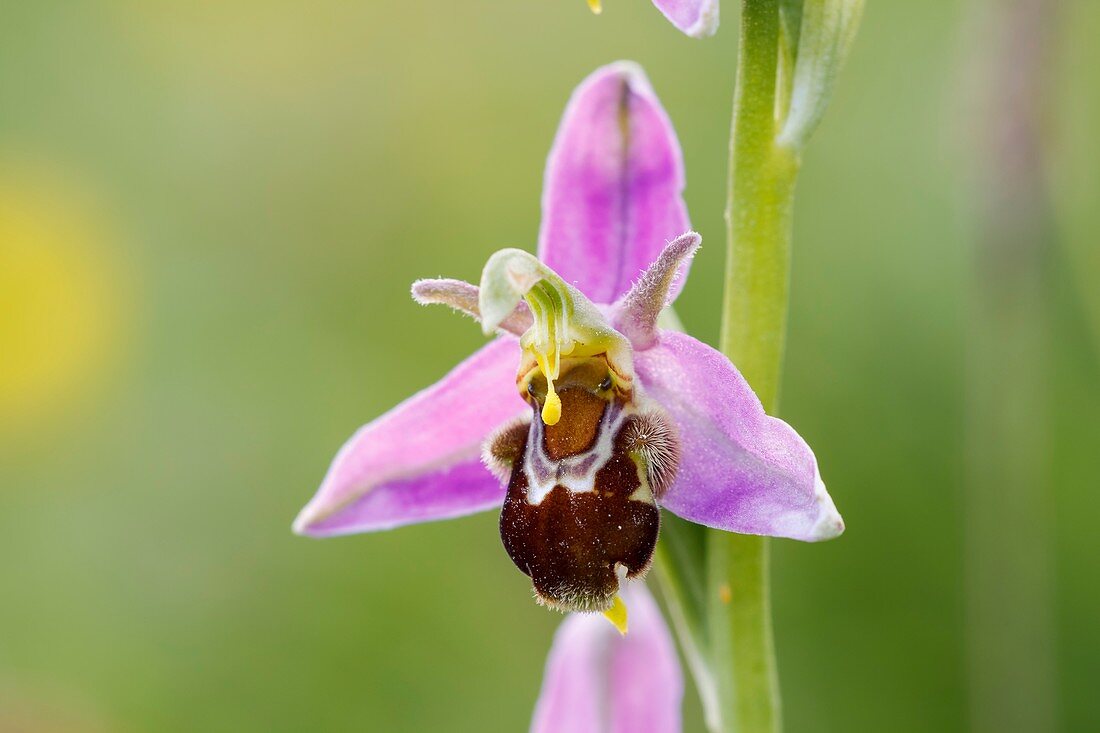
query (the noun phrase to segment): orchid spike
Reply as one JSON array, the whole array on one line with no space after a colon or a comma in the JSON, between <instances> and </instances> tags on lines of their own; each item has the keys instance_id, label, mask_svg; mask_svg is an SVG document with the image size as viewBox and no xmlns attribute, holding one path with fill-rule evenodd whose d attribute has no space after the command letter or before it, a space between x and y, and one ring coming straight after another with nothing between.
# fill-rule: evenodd
<instances>
[{"instance_id":1,"label":"orchid spike","mask_svg":"<svg viewBox=\"0 0 1100 733\"><path fill-rule=\"evenodd\" d=\"M479 320L493 340L435 384L359 430L338 453L321 486L293 525L300 534L324 536L377 530L499 508L501 539L514 564L529 577L537 600L559 610L606 613L612 622L625 628L632 584L648 570L660 529L660 507L696 523L723 530L815 541L837 536L844 526L822 482L812 450L787 423L768 415L738 370L721 353L685 334L660 328L659 317L682 289L701 237L691 231L682 195L684 176L679 146L668 118L638 66L621 62L597 70L577 88L567 108L547 165L538 258L515 248L499 251L487 261L480 287L451 280L417 281L412 292L418 303L444 303ZM644 626L636 611L631 636Z\"/></svg>"}]
</instances>

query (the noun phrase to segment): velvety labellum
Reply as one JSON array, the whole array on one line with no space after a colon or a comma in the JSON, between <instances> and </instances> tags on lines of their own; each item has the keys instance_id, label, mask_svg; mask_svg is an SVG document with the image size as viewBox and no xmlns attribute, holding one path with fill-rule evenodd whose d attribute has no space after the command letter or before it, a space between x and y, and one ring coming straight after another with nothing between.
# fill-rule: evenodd
<instances>
[{"instance_id":1,"label":"velvety labellum","mask_svg":"<svg viewBox=\"0 0 1100 733\"><path fill-rule=\"evenodd\" d=\"M536 375L527 391L536 415L525 432L512 431L514 445L496 449L523 458L512 465L500 525L503 544L516 566L531 577L539 601L562 610L604 611L611 607L622 577L637 577L649 568L659 531L660 519L646 453L638 438L655 432L639 428L654 422L652 416L641 414L634 403L619 398L603 359L593 359L572 368L560 381L558 394L562 402L562 418L556 425L546 425L537 417L544 383Z\"/></svg>"}]
</instances>

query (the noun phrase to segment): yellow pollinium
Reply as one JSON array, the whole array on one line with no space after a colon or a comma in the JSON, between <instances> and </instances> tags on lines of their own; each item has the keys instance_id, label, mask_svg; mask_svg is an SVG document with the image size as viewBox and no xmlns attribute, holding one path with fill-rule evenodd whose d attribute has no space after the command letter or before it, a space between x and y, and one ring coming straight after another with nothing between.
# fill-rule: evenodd
<instances>
[{"instance_id":1,"label":"yellow pollinium","mask_svg":"<svg viewBox=\"0 0 1100 733\"><path fill-rule=\"evenodd\" d=\"M546 354L536 353L535 358L547 381L547 392L541 415L544 424L553 426L558 423L561 417L562 407L561 400L554 388L554 380L557 376L557 370L551 371Z\"/></svg>"},{"instance_id":2,"label":"yellow pollinium","mask_svg":"<svg viewBox=\"0 0 1100 733\"><path fill-rule=\"evenodd\" d=\"M629 341L610 326L606 316L581 293L529 253L514 249L504 249L491 256L483 271L478 301L484 331L490 335L522 300L526 301L531 317L531 326L520 336L520 344L525 354L524 359L533 358L546 380L546 391L541 410L541 419L548 427L557 424L562 416L562 402L555 389L563 358L605 355L616 373L631 373L631 349Z\"/></svg>"},{"instance_id":3,"label":"yellow pollinium","mask_svg":"<svg viewBox=\"0 0 1100 733\"><path fill-rule=\"evenodd\" d=\"M544 424L551 426L555 425L560 421L562 410L562 406L560 398L553 390L551 383L546 398L545 403L541 412L541 416Z\"/></svg>"},{"instance_id":4,"label":"yellow pollinium","mask_svg":"<svg viewBox=\"0 0 1100 733\"><path fill-rule=\"evenodd\" d=\"M602 12L601 0L588 0L588 4L593 13L598 14Z\"/></svg>"},{"instance_id":5,"label":"yellow pollinium","mask_svg":"<svg viewBox=\"0 0 1100 733\"><path fill-rule=\"evenodd\" d=\"M625 604L619 595L616 595L611 608L603 612L603 614L619 632L621 635L626 636L628 629L628 612Z\"/></svg>"}]
</instances>

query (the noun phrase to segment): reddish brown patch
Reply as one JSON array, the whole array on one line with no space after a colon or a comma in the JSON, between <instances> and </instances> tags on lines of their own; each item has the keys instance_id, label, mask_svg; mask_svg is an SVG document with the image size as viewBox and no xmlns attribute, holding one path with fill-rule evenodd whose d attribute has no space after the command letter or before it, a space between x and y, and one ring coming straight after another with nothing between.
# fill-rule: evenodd
<instances>
[{"instance_id":1,"label":"reddish brown patch","mask_svg":"<svg viewBox=\"0 0 1100 733\"><path fill-rule=\"evenodd\" d=\"M501 537L506 550L519 569L529 575L539 596L552 605L568 610L606 610L619 586L614 567L621 562L632 576L644 572L650 565L659 530L659 511L653 503L630 500L629 496L640 486L636 466L627 454L625 441L621 430L616 437L612 457L595 475L596 492L574 493L558 485L536 506L527 501L527 480L521 464L513 470L500 520Z\"/></svg>"},{"instance_id":2,"label":"reddish brown patch","mask_svg":"<svg viewBox=\"0 0 1100 733\"><path fill-rule=\"evenodd\" d=\"M606 399L582 387L569 387L558 393L562 403L562 417L556 425L545 425L545 448L549 457L554 460L560 460L588 450L596 441L601 420L608 404Z\"/></svg>"}]
</instances>

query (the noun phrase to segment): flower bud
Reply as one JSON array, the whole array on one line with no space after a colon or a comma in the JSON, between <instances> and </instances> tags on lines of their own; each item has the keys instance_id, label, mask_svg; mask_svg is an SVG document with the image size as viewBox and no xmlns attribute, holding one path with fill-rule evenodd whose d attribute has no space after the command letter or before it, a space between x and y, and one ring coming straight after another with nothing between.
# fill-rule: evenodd
<instances>
[{"instance_id":1,"label":"flower bud","mask_svg":"<svg viewBox=\"0 0 1100 733\"><path fill-rule=\"evenodd\" d=\"M777 140L778 145L798 151L802 149L820 121L831 97L837 76L845 60L858 26L864 4L863 0L789 0L782 5L784 37L795 46L793 75L790 86L786 117Z\"/></svg>"}]
</instances>

